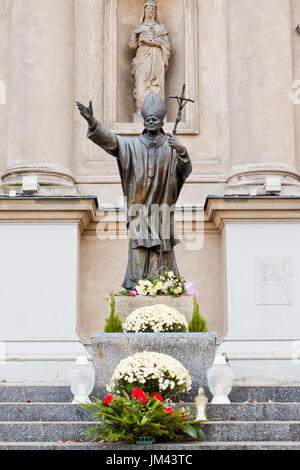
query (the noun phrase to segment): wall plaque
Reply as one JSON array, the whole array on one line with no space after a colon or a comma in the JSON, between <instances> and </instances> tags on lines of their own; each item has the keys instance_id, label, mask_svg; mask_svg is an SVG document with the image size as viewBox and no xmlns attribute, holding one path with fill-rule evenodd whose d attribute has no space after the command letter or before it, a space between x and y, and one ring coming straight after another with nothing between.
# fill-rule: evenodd
<instances>
[{"instance_id":1,"label":"wall plaque","mask_svg":"<svg viewBox=\"0 0 300 470\"><path fill-rule=\"evenodd\" d=\"M256 275L256 305L292 305L294 302L293 268L293 259L285 257L267 257L263 258L257 258L255 267Z\"/></svg>"}]
</instances>

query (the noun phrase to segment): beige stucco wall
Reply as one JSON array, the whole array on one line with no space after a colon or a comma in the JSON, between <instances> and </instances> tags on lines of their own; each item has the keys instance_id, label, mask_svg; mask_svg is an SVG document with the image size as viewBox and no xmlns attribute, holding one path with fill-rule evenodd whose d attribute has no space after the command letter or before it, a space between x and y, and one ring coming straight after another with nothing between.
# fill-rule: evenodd
<instances>
[{"instance_id":1,"label":"beige stucco wall","mask_svg":"<svg viewBox=\"0 0 300 470\"><path fill-rule=\"evenodd\" d=\"M7 165L34 162L63 165L70 168L72 145L72 129L71 125L73 105L74 74L73 70L74 38L73 30L74 16L74 5L72 0L53 0L49 2L45 0L14 0L11 4L11 26L9 72L9 118L7 160Z\"/></svg>"},{"instance_id":2,"label":"beige stucco wall","mask_svg":"<svg viewBox=\"0 0 300 470\"><path fill-rule=\"evenodd\" d=\"M94 235L82 235L80 263L80 290L79 294L80 316L78 331L81 338L88 341L91 332L104 330L104 318L108 310L108 298L110 292L118 292L124 278L127 260L128 240L100 240ZM188 278L194 282L197 289L204 296L199 300L200 310L207 321L210 331L217 331L219 336L223 334L223 329L221 319L224 313L224 302L222 286L221 239L220 234L204 234L203 249L196 251L186 251L184 241L176 247L175 251L178 265L181 272Z\"/></svg>"},{"instance_id":3,"label":"beige stucco wall","mask_svg":"<svg viewBox=\"0 0 300 470\"><path fill-rule=\"evenodd\" d=\"M244 1L228 0L228 9L229 67L230 73L230 117L231 139L231 159L233 168L243 164L288 164L294 167L295 161L293 103L288 99L292 80L292 59L291 36L292 32L290 0L250 0Z\"/></svg>"}]
</instances>

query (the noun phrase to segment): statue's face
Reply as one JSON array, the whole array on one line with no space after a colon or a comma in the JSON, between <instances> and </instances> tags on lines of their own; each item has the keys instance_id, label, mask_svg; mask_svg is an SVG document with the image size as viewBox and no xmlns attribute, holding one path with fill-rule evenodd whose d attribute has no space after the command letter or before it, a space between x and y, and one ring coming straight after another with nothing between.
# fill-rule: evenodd
<instances>
[{"instance_id":1,"label":"statue's face","mask_svg":"<svg viewBox=\"0 0 300 470\"><path fill-rule=\"evenodd\" d=\"M163 123L160 119L160 118L154 115L151 115L147 116L144 122L144 126L147 131L151 133L157 133L163 127Z\"/></svg>"},{"instance_id":2,"label":"statue's face","mask_svg":"<svg viewBox=\"0 0 300 470\"><path fill-rule=\"evenodd\" d=\"M155 21L154 20L156 16L156 7L153 5L146 5L145 10L145 20L151 21Z\"/></svg>"}]
</instances>

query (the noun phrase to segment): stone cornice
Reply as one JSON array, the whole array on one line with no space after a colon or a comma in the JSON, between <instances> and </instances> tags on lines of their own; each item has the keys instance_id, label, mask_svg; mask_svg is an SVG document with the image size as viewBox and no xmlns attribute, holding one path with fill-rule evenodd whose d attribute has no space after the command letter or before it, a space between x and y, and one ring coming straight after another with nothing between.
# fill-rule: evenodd
<instances>
[{"instance_id":1,"label":"stone cornice","mask_svg":"<svg viewBox=\"0 0 300 470\"><path fill-rule=\"evenodd\" d=\"M93 196L74 196L56 197L32 197L20 198L0 197L0 223L27 222L31 223L46 222L78 223L82 231L92 234L97 233L97 225L104 219L106 223L114 222L114 228L120 235L126 236L125 215L122 210L117 218L111 216L104 210L98 210L97 198ZM226 197L208 196L205 204L203 217L200 218L204 223L202 227L206 234L221 232L226 222L300 222L300 197L285 196L287 197L263 196L250 197L244 196L232 196ZM185 214L184 219L185 230L189 233L193 233L195 229L192 215L193 211L191 207ZM197 207L195 212L202 212L202 207ZM177 220L177 224L182 225L181 220ZM105 231L112 231L107 227Z\"/></svg>"},{"instance_id":2,"label":"stone cornice","mask_svg":"<svg viewBox=\"0 0 300 470\"><path fill-rule=\"evenodd\" d=\"M126 218L125 209L118 207L110 208L100 207L97 211L96 219L89 225L88 230L84 233L87 235L104 234L104 233L108 236L113 236L117 235L117 239L128 239L128 231L126 227ZM203 206L198 205L196 206L177 206L175 213L175 217L179 238L184 234L190 236L204 231L206 235L215 234L218 232L212 223L206 220L205 214L203 211Z\"/></svg>"},{"instance_id":3,"label":"stone cornice","mask_svg":"<svg viewBox=\"0 0 300 470\"><path fill-rule=\"evenodd\" d=\"M47 222L58 223L78 223L81 230L85 231L91 223L95 222L97 206L97 198L93 196L71 197L32 197L20 198L0 197L0 223L14 223L18 222L29 223Z\"/></svg>"},{"instance_id":4,"label":"stone cornice","mask_svg":"<svg viewBox=\"0 0 300 470\"><path fill-rule=\"evenodd\" d=\"M45 164L38 162L27 162L26 165L22 164L18 164L7 168L1 176L2 182L7 184L14 185L20 184L23 176L29 174L34 174L38 176L39 180L39 184L45 185L49 184L73 186L76 184L76 180L72 173L66 168L60 165L54 164Z\"/></svg>"},{"instance_id":5,"label":"stone cornice","mask_svg":"<svg viewBox=\"0 0 300 470\"><path fill-rule=\"evenodd\" d=\"M249 196L228 197L208 196L204 207L206 223L212 223L217 231L222 231L223 227L226 222L300 222L300 197L286 196L287 197L267 196L263 196L247 197Z\"/></svg>"}]
</instances>

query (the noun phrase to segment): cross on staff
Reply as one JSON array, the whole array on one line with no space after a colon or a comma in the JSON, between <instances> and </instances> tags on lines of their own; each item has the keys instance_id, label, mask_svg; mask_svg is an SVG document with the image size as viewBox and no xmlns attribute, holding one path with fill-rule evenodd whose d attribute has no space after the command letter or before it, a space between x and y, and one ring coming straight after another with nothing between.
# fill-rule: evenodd
<instances>
[{"instance_id":1,"label":"cross on staff","mask_svg":"<svg viewBox=\"0 0 300 470\"><path fill-rule=\"evenodd\" d=\"M173 135L176 135L177 129L179 123L182 119L182 112L184 108L188 102L194 103L196 101L186 98L185 96L186 84L184 84L182 89L182 93L181 96L174 96L172 95L168 97L171 99L176 99L179 107L177 117L173 131L172 130Z\"/></svg>"}]
</instances>

